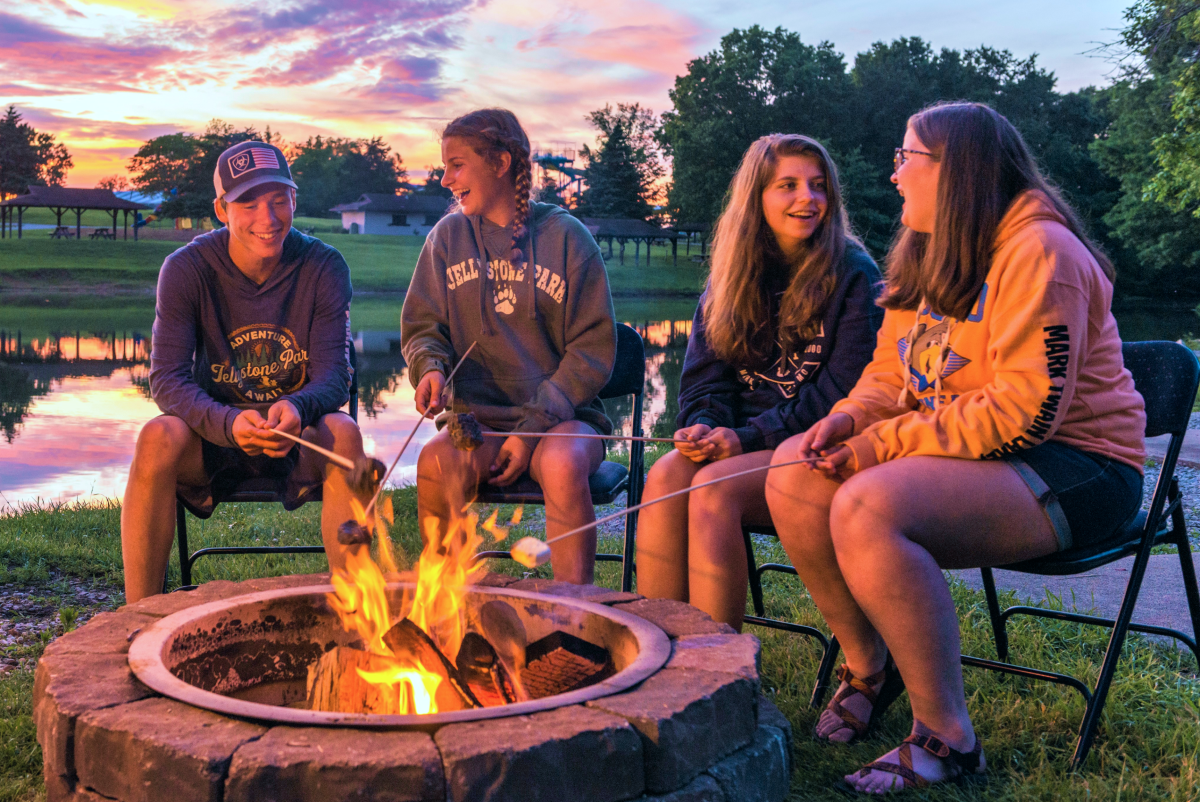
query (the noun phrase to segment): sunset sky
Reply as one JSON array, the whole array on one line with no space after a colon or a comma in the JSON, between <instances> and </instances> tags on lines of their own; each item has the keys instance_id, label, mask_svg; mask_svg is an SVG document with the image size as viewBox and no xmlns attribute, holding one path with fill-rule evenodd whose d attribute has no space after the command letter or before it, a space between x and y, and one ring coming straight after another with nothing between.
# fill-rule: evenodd
<instances>
[{"instance_id":1,"label":"sunset sky","mask_svg":"<svg viewBox=\"0 0 1200 802\"><path fill-rule=\"evenodd\" d=\"M176 131L199 132L210 118L275 130L291 141L316 134L355 137L383 136L403 157L412 175L440 161L436 133L454 115L487 104L514 108L536 143L577 145L594 137L583 116L606 103L639 102L657 112L669 108L668 91L689 60L712 50L730 29L758 24L797 31L808 44L829 39L848 61L875 41L918 35L940 48L998 47L1023 57L1033 53L1058 76L1060 90L1108 82L1114 65L1088 51L1117 38L1129 0L1010 0L1004 3L939 0L596 0L377 0L228 2L224 0L22 0L0 9L0 104L13 103L37 129L55 133L75 157L67 185L92 187L101 177L124 172L127 159L147 138Z\"/></svg>"}]
</instances>

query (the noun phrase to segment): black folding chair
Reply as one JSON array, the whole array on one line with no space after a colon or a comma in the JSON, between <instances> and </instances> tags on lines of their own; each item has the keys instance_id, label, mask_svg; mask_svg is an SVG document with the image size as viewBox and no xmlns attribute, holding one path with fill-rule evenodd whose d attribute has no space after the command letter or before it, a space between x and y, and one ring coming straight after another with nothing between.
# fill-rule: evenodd
<instances>
[{"instance_id":1,"label":"black folding chair","mask_svg":"<svg viewBox=\"0 0 1200 802\"><path fill-rule=\"evenodd\" d=\"M1128 630L1175 638L1185 644L1200 661L1196 640L1177 630L1132 622L1132 617L1153 546L1169 544L1177 547L1194 634L1200 635L1200 601L1179 488L1174 474L1200 379L1200 367L1194 354L1186 347L1173 342L1134 342L1123 344L1124 362L1146 404L1146 436L1171 435L1148 511L1141 512L1110 539L1091 546L1063 551L1037 559L1000 567L1007 570L1044 575L1070 575L1082 573L1132 555L1135 559L1116 620L1022 605L1000 610L992 569L982 568L983 582L1000 662L964 656L963 664L1067 685L1079 691L1087 702L1072 762L1072 770L1081 768L1091 748ZM1093 690L1074 677L1009 664L1006 621L1016 613L1106 627L1112 630L1097 684Z\"/></svg>"},{"instance_id":2,"label":"black folding chair","mask_svg":"<svg viewBox=\"0 0 1200 802\"><path fill-rule=\"evenodd\" d=\"M195 587L191 581L192 566L199 558L214 555L257 554L297 554L324 553L324 546L255 547L210 547L200 549L193 553L188 550L186 521L188 512L178 495L176 507L177 534L181 579L181 586L175 590L189 590ZM241 483L232 494L223 499L222 503L250 502L265 503L283 503L285 496L284 480L269 478L255 478ZM357 355L352 341L348 349L351 366L350 398L348 404L350 417L357 422L358 405ZM305 503L322 500L322 488L318 486L312 490L306 498ZM164 577L164 593L167 584Z\"/></svg>"},{"instance_id":3,"label":"black folding chair","mask_svg":"<svg viewBox=\"0 0 1200 802\"><path fill-rule=\"evenodd\" d=\"M768 525L749 525L742 528L747 563L749 586L754 615L744 616L744 622L760 626L812 637L821 644L823 652L810 702L811 708L819 706L828 688L839 648L835 635L827 637L824 633L811 626L766 617L763 598L762 577L765 573L774 572L797 576L797 570L789 564L767 563L756 567L752 535L758 534L777 538L776 528Z\"/></svg>"},{"instance_id":4,"label":"black folding chair","mask_svg":"<svg viewBox=\"0 0 1200 802\"><path fill-rule=\"evenodd\" d=\"M633 395L632 434L636 437L643 437L642 412L645 372L645 356L642 338L633 327L618 323L617 328L617 351L613 374L599 394L601 400ZM594 505L611 504L623 491L627 491L626 508L640 504L644 481L644 443L635 441L630 444L630 464L627 470L624 465L606 460L589 479L589 487ZM503 488L482 485L476 501L491 504L545 504L540 486L526 473L513 485ZM637 518L636 511L626 517L623 554L597 553L596 561L622 562L622 590L630 592L635 568L633 556ZM484 551L477 554L477 559L503 559L512 557L507 551Z\"/></svg>"}]
</instances>

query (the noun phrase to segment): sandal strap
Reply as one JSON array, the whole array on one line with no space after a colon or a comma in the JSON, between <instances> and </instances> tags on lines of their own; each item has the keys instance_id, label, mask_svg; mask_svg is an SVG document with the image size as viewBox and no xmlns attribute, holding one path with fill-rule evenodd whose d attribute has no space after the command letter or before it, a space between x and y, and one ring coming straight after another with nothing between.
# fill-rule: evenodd
<instances>
[{"instance_id":1,"label":"sandal strap","mask_svg":"<svg viewBox=\"0 0 1200 802\"><path fill-rule=\"evenodd\" d=\"M836 697L827 705L826 709L831 711L841 719L845 726L851 729L855 732L857 737L863 737L866 733L869 727L869 722L864 722L848 709L841 705Z\"/></svg>"},{"instance_id":2,"label":"sandal strap","mask_svg":"<svg viewBox=\"0 0 1200 802\"><path fill-rule=\"evenodd\" d=\"M873 686L882 685L888 672L886 668L869 676L861 678L857 677L852 673L847 664L842 664L837 671L838 681L845 682L849 687L841 698L843 699L850 695L849 688L864 696L874 705L878 696L877 690Z\"/></svg>"},{"instance_id":3,"label":"sandal strap","mask_svg":"<svg viewBox=\"0 0 1200 802\"><path fill-rule=\"evenodd\" d=\"M903 788L925 788L931 784L928 780L915 772L912 765L911 747L906 740L896 752L901 763L886 762L880 759L867 764L859 771L859 777L866 777L871 771L880 771L893 774L901 777L903 781Z\"/></svg>"},{"instance_id":4,"label":"sandal strap","mask_svg":"<svg viewBox=\"0 0 1200 802\"><path fill-rule=\"evenodd\" d=\"M934 735L912 734L904 740L903 744L912 744L924 750L935 757L944 760L949 760L965 772L977 773L981 762L982 750L980 739L976 736L974 748L968 752L962 752L953 749Z\"/></svg>"}]
</instances>

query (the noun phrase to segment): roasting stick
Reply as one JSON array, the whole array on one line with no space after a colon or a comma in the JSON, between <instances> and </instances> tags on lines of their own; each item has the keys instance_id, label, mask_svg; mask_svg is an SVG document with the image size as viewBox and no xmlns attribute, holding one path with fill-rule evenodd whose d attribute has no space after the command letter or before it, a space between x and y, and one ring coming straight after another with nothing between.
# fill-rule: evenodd
<instances>
[{"instance_id":1,"label":"roasting stick","mask_svg":"<svg viewBox=\"0 0 1200 802\"><path fill-rule=\"evenodd\" d=\"M653 437L639 437L619 435L604 435L596 433L548 432L510 432L484 431L480 434L485 437L504 437L517 436L523 438L565 438L590 439L637 442L672 443L694 443L699 441L681 439Z\"/></svg>"},{"instance_id":2,"label":"roasting stick","mask_svg":"<svg viewBox=\"0 0 1200 802\"><path fill-rule=\"evenodd\" d=\"M413 428L402 445L400 450L381 480L377 489L365 511L365 517L368 521L379 496L386 482L422 423L429 417L427 408ZM447 378L445 383L447 387L464 362L466 358L477 344L477 340L465 351ZM433 400L431 397L429 405L433 406Z\"/></svg>"},{"instance_id":3,"label":"roasting stick","mask_svg":"<svg viewBox=\"0 0 1200 802\"><path fill-rule=\"evenodd\" d=\"M272 434L284 437L298 444L309 448L323 455L339 466L349 471L355 471L355 465L351 460L301 438L281 430L273 429Z\"/></svg>"},{"instance_id":4,"label":"roasting stick","mask_svg":"<svg viewBox=\"0 0 1200 802\"><path fill-rule=\"evenodd\" d=\"M812 457L752 468L676 491L606 516L596 521L545 541L530 537L521 538L509 552L514 560L529 568L534 568L548 562L550 558L549 544L581 533L649 506L690 492L705 487L739 477L775 468L801 464L811 464L820 461L826 457Z\"/></svg>"}]
</instances>

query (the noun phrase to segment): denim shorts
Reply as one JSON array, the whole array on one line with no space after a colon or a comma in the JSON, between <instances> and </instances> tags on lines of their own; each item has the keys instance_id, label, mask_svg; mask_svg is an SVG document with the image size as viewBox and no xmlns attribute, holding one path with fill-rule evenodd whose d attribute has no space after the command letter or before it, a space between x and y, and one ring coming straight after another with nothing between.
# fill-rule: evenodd
<instances>
[{"instance_id":1,"label":"denim shorts","mask_svg":"<svg viewBox=\"0 0 1200 802\"><path fill-rule=\"evenodd\" d=\"M1096 453L1084 451L1055 441L1049 441L1004 458L1018 473L1044 508L1053 526L1061 550L1086 547L1111 538L1136 515L1141 506L1144 476L1132 466Z\"/></svg>"}]
</instances>

